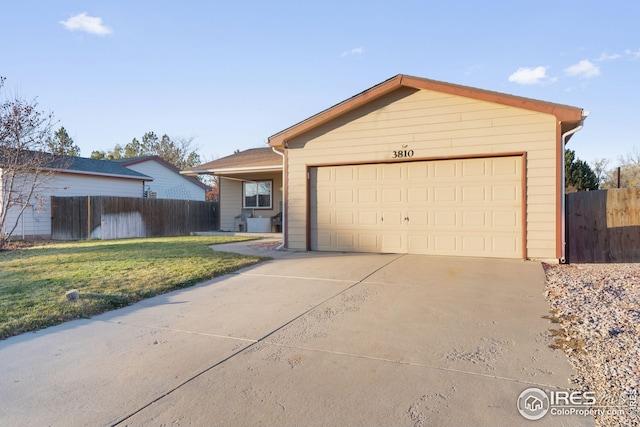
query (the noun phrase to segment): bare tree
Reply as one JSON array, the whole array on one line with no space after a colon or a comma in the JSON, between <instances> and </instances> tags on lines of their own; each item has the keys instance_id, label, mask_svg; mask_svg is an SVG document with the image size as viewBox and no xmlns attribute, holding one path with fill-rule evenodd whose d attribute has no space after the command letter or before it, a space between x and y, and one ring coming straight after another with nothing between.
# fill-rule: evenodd
<instances>
[{"instance_id":1,"label":"bare tree","mask_svg":"<svg viewBox=\"0 0 640 427\"><path fill-rule=\"evenodd\" d=\"M4 247L18 226L20 218L27 207L41 208L44 201L40 191L47 179L59 165L55 165L63 160L57 160L55 156L45 152L51 134L53 118L52 114L39 111L37 100L26 101L17 96L7 98L2 94L5 78L0 77L0 250Z\"/></svg>"},{"instance_id":2,"label":"bare tree","mask_svg":"<svg viewBox=\"0 0 640 427\"><path fill-rule=\"evenodd\" d=\"M620 156L618 160L620 171L620 188L640 188L640 152L636 147L630 152L625 155L627 156ZM610 170L605 178L603 188L609 189L618 187L618 172L616 167L615 169Z\"/></svg>"},{"instance_id":3,"label":"bare tree","mask_svg":"<svg viewBox=\"0 0 640 427\"><path fill-rule=\"evenodd\" d=\"M607 169L608 164L609 160L605 158L601 158L599 159L595 159L592 163L592 169L596 176L597 181L599 186L602 187L606 181L609 173Z\"/></svg>"}]
</instances>

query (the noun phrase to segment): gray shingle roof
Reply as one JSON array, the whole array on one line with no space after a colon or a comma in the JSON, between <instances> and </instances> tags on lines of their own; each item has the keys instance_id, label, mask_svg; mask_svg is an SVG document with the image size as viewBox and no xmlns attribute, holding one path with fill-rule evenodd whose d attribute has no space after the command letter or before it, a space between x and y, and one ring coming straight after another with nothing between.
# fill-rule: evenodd
<instances>
[{"instance_id":1,"label":"gray shingle roof","mask_svg":"<svg viewBox=\"0 0 640 427\"><path fill-rule=\"evenodd\" d=\"M70 172L86 173L110 176L116 176L134 179L138 179L147 181L151 181L153 178L128 168L119 163L108 160L101 160L79 157L74 157L64 156L67 158L63 162L63 170L66 170Z\"/></svg>"},{"instance_id":2,"label":"gray shingle roof","mask_svg":"<svg viewBox=\"0 0 640 427\"><path fill-rule=\"evenodd\" d=\"M84 174L106 176L140 180L145 181L152 181L153 178L143 174L127 168L121 164L107 160L99 160L81 157L65 156L27 151L24 151L20 154L25 157L30 156L42 155L46 156L45 162L41 166L47 169L70 173ZM0 169L4 160L0 157Z\"/></svg>"}]
</instances>

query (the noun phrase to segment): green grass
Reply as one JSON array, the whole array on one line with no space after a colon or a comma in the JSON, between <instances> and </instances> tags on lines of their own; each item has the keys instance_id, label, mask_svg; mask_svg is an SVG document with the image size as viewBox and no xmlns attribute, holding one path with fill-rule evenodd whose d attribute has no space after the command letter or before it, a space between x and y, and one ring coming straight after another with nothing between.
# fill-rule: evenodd
<instances>
[{"instance_id":1,"label":"green grass","mask_svg":"<svg viewBox=\"0 0 640 427\"><path fill-rule=\"evenodd\" d=\"M72 319L86 317L124 306L165 292L190 286L205 280L222 275L261 261L266 258L213 251L207 246L248 239L223 236L191 236L184 237L136 239L64 243L0 252L0 339L60 323ZM75 302L68 302L64 292L77 288L81 298Z\"/></svg>"}]
</instances>

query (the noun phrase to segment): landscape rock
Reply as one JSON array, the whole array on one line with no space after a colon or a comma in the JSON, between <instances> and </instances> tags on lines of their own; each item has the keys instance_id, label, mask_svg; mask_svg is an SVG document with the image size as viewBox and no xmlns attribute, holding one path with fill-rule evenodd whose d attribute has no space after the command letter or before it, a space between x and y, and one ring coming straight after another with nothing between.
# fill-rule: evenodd
<instances>
[{"instance_id":1,"label":"landscape rock","mask_svg":"<svg viewBox=\"0 0 640 427\"><path fill-rule=\"evenodd\" d=\"M68 301L77 301L79 298L79 293L77 289L73 289L66 292L65 294Z\"/></svg>"},{"instance_id":2,"label":"landscape rock","mask_svg":"<svg viewBox=\"0 0 640 427\"><path fill-rule=\"evenodd\" d=\"M597 406L607 407L603 413L596 413L594 417L598 426L640 426L640 412L636 404L640 398L640 370L638 364L640 357L640 264L606 264L550 265L544 264L547 281L546 294L554 318L558 321L565 333L562 335L573 344L559 345L565 352L576 373L573 379L573 389L584 391L596 391Z\"/></svg>"}]
</instances>

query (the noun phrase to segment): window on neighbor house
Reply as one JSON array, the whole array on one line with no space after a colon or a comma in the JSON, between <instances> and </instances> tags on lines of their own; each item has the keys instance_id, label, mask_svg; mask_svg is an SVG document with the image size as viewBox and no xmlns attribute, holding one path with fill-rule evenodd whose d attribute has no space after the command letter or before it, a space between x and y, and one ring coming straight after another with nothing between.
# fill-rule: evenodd
<instances>
[{"instance_id":1,"label":"window on neighbor house","mask_svg":"<svg viewBox=\"0 0 640 427\"><path fill-rule=\"evenodd\" d=\"M257 181L255 182L243 182L243 208L263 208L268 209L272 208L272 181Z\"/></svg>"}]
</instances>

